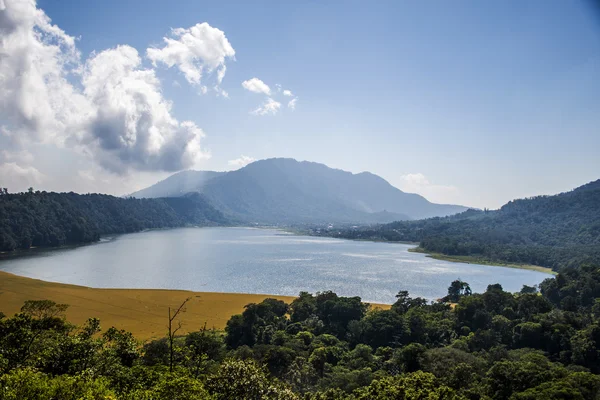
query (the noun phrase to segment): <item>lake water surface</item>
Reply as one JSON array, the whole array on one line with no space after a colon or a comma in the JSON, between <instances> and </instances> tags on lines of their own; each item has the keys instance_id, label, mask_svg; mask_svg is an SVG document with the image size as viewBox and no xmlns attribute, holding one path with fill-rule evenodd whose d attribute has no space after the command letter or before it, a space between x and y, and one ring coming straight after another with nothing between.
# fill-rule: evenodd
<instances>
[{"instance_id":1,"label":"lake water surface","mask_svg":"<svg viewBox=\"0 0 600 400\"><path fill-rule=\"evenodd\" d=\"M519 291L523 284L534 285L551 276L540 272L509 268L447 262L428 258L423 254L407 252L411 245L342 240L317 237L299 236L272 229L230 228L181 228L124 235L96 244L76 248L34 252L29 256L0 260L0 269L18 275L50 281L102 288L158 288L218 292L261 293L284 295L296 295L301 291L315 292L329 290L345 296L359 296L368 302L393 303L398 290L408 290L411 295L434 299L444 296L451 281L458 278L469 282L474 292L484 291L488 284L499 283L508 291Z\"/></svg>"}]
</instances>

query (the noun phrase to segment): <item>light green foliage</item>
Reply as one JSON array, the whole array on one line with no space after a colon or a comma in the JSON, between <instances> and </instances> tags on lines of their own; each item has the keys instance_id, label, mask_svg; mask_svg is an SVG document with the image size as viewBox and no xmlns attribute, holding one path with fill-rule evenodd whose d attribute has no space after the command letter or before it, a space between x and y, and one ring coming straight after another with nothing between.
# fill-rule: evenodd
<instances>
[{"instance_id":1,"label":"light green foliage","mask_svg":"<svg viewBox=\"0 0 600 400\"><path fill-rule=\"evenodd\" d=\"M102 378L94 378L84 375L72 376L64 375L53 378L48 375L27 368L25 369L16 369L0 377L0 399L5 400L23 400L27 399L46 400L109 400L116 399L114 392L110 390L106 379Z\"/></svg>"},{"instance_id":2,"label":"light green foliage","mask_svg":"<svg viewBox=\"0 0 600 400\"><path fill-rule=\"evenodd\" d=\"M126 396L127 400L157 400L161 399L178 400L209 400L213 399L200 381L186 376L179 376L167 373L163 375L159 381L151 389L138 390L131 393Z\"/></svg>"},{"instance_id":3,"label":"light green foliage","mask_svg":"<svg viewBox=\"0 0 600 400\"><path fill-rule=\"evenodd\" d=\"M549 382L545 382L535 387L528 389L524 392L513 395L511 399L518 400L534 400L541 399L550 400L554 399L575 400L597 400L600 389L600 377L586 372L576 372L562 379Z\"/></svg>"},{"instance_id":4,"label":"light green foliage","mask_svg":"<svg viewBox=\"0 0 600 400\"><path fill-rule=\"evenodd\" d=\"M420 371L397 377L390 377L374 381L367 387L355 391L354 399L359 400L454 400L462 399L452 389L437 382L434 375Z\"/></svg>"},{"instance_id":5,"label":"light green foliage","mask_svg":"<svg viewBox=\"0 0 600 400\"><path fill-rule=\"evenodd\" d=\"M292 391L281 384L269 380L263 369L262 369L255 363L250 361L232 360L226 360L222 364L216 374L208 379L206 385L208 389L216 400L227 400L231 399L248 400L262 399L267 400L294 400L299 398Z\"/></svg>"}]
</instances>

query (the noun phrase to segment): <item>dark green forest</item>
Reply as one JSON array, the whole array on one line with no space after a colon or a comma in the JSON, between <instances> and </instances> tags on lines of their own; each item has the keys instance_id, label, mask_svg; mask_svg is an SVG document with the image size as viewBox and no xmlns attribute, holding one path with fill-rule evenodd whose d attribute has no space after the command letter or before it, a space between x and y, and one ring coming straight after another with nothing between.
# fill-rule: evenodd
<instances>
[{"instance_id":1,"label":"dark green forest","mask_svg":"<svg viewBox=\"0 0 600 400\"><path fill-rule=\"evenodd\" d=\"M552 196L541 196L511 201L498 210L469 210L454 216L413 221L401 221L378 226L339 229L312 229L311 234L356 239L419 242L422 249L428 252L454 256L468 256L484 261L536 265L558 269L586 263L600 264L600 179L566 193Z\"/></svg>"},{"instance_id":2,"label":"dark green forest","mask_svg":"<svg viewBox=\"0 0 600 400\"><path fill-rule=\"evenodd\" d=\"M209 226L226 224L228 220L199 194L192 194L176 198L140 199L115 197L110 195L43 192L32 191L12 194L3 189L0 194L0 251L11 251L17 249L28 249L32 247L58 246L93 242L99 240L101 235L136 232L147 229L179 227L189 225Z\"/></svg>"},{"instance_id":3,"label":"dark green forest","mask_svg":"<svg viewBox=\"0 0 600 400\"><path fill-rule=\"evenodd\" d=\"M484 293L472 294L467 282L455 281L448 287L448 297L432 303L401 290L390 310L373 309L356 297L341 297L331 292L312 294L302 293L290 304L269 298L258 304L248 304L242 314L232 316L224 332L203 328L203 320L197 320L197 331L179 337L174 330L168 331L165 317L165 338L143 343L138 342L130 333L112 328L102 330L100 321L92 318L83 326L75 327L62 317L67 306L47 301L27 301L18 315L0 317L0 399L74 400L79 399L163 399L176 400L209 399L298 399L315 400L440 399L546 400L561 399L594 400L600 397L600 267L585 266L567 269L554 278L546 279L538 288L524 286L520 293L507 293L497 284L489 285Z\"/></svg>"}]
</instances>

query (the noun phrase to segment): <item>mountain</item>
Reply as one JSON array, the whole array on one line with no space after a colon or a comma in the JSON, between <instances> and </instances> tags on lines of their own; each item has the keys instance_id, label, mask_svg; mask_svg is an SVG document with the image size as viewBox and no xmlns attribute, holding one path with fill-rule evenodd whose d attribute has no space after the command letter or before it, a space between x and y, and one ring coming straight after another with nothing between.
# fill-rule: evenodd
<instances>
[{"instance_id":1,"label":"mountain","mask_svg":"<svg viewBox=\"0 0 600 400\"><path fill-rule=\"evenodd\" d=\"M120 198L108 195L94 194L79 195L75 193L31 192L27 193L0 193L0 252L33 247L50 247L98 241L101 235L137 232L145 229L178 227L190 225L214 226L227 224L228 221L221 212L213 208L202 195L195 193L175 198L146 199Z\"/></svg>"},{"instance_id":2,"label":"mountain","mask_svg":"<svg viewBox=\"0 0 600 400\"><path fill-rule=\"evenodd\" d=\"M195 192L200 190L208 180L225 174L225 172L207 171L201 171L187 170L175 174L149 187L133 193L128 196L139 198L178 197L190 192Z\"/></svg>"},{"instance_id":3,"label":"mountain","mask_svg":"<svg viewBox=\"0 0 600 400\"><path fill-rule=\"evenodd\" d=\"M195 190L204 194L215 207L231 217L253 223L289 224L304 223L376 223L450 215L466 210L466 207L431 203L420 195L405 193L394 187L379 176L366 172L355 174L337 169L333 169L318 163L281 158L275 158L254 162L241 169L222 174L203 181ZM173 178L173 183L180 180L179 173L141 192L166 194L157 188Z\"/></svg>"},{"instance_id":4,"label":"mountain","mask_svg":"<svg viewBox=\"0 0 600 400\"><path fill-rule=\"evenodd\" d=\"M600 263L600 179L565 193L549 196L540 196L510 201L498 210L492 211L471 210L445 218L435 218L418 221L400 221L375 227L336 231L335 236L358 239L372 239L394 241L411 241L420 242L420 247L426 251L451 256L467 256L486 261L537 265L555 268L565 267L588 263Z\"/></svg>"}]
</instances>

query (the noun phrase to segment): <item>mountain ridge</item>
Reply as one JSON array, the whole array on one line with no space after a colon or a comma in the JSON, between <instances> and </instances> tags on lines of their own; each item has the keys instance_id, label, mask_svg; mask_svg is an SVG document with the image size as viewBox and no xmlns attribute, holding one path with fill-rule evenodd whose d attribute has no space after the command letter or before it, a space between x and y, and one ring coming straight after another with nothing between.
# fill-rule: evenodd
<instances>
[{"instance_id":1,"label":"mountain ridge","mask_svg":"<svg viewBox=\"0 0 600 400\"><path fill-rule=\"evenodd\" d=\"M178 194L177 190L165 191L160 187L190 188L203 194L218 209L234 218L245 220L251 223L288 224L303 223L379 223L449 215L464 211L468 207L432 203L418 194L406 193L393 186L382 177L367 171L355 173L329 167L325 164L309 161L299 161L289 158L271 158L257 161L237 170L206 176L196 188L178 183L182 176L178 173L146 189L133 193L133 197L149 193L156 197L167 197Z\"/></svg>"}]
</instances>

